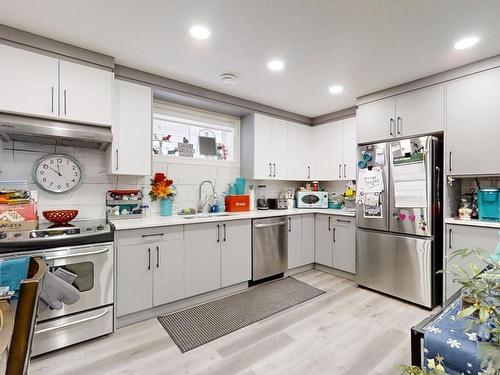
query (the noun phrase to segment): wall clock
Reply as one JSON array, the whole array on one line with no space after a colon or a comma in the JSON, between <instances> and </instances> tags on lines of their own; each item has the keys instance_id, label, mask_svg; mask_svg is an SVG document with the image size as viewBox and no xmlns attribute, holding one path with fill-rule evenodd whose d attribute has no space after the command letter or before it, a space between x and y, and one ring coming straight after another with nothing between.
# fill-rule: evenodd
<instances>
[{"instance_id":1,"label":"wall clock","mask_svg":"<svg viewBox=\"0 0 500 375\"><path fill-rule=\"evenodd\" d=\"M33 178L36 184L43 190L54 193L65 193L74 190L82 183L83 177L83 169L79 162L74 158L68 155L55 153L44 156L35 163L33 171Z\"/></svg>"}]
</instances>

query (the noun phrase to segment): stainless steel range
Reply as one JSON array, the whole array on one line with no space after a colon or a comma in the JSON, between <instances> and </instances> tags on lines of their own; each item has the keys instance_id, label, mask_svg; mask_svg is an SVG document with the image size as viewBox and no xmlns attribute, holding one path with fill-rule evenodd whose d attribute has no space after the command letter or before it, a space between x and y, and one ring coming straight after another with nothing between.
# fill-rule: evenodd
<instances>
[{"instance_id":1,"label":"stainless steel range","mask_svg":"<svg viewBox=\"0 0 500 375\"><path fill-rule=\"evenodd\" d=\"M114 293L113 289L114 267L113 234L111 226L103 221L76 221L62 226L42 225L36 230L21 232L0 232L0 257L25 256L37 255L43 256L51 272L61 267L77 276L72 285L79 291L80 296L79 301L71 305L65 305L59 310L55 310L42 303L40 308L33 342L32 355L34 356L113 332Z\"/></svg>"}]
</instances>

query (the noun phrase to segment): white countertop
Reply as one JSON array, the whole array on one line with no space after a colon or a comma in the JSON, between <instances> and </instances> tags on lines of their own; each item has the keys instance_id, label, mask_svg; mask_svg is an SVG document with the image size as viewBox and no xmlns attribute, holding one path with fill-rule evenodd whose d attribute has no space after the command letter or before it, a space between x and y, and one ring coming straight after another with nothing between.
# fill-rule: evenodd
<instances>
[{"instance_id":1,"label":"white countertop","mask_svg":"<svg viewBox=\"0 0 500 375\"><path fill-rule=\"evenodd\" d=\"M472 226L483 227L500 229L500 222L496 222L482 221L476 219L468 220L461 220L457 218L446 218L445 221L446 224L450 224L463 225Z\"/></svg>"},{"instance_id":2,"label":"white countertop","mask_svg":"<svg viewBox=\"0 0 500 375\"><path fill-rule=\"evenodd\" d=\"M178 215L173 215L168 217L164 217L157 215L153 215L148 217L132 219L126 219L110 220L117 231L122 230L138 229L143 228L166 226L190 224L219 221L239 220L246 219L254 219L281 216L307 214L311 214L315 213L320 214L345 216L354 217L356 212L349 212L342 209L294 209L288 210L261 210L241 212L228 212L216 214L208 214L208 216L200 217L196 215L188 215L184 216Z\"/></svg>"}]
</instances>

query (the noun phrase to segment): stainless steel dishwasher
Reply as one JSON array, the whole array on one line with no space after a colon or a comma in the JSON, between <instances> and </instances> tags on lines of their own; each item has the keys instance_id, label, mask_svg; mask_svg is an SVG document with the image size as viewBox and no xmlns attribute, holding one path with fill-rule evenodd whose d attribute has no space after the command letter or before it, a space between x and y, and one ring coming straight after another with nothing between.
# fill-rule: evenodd
<instances>
[{"instance_id":1,"label":"stainless steel dishwasher","mask_svg":"<svg viewBox=\"0 0 500 375\"><path fill-rule=\"evenodd\" d=\"M286 217L276 217L278 218L257 219L253 220L252 277L252 281L260 280L283 273L286 269L287 259L287 236Z\"/></svg>"}]
</instances>

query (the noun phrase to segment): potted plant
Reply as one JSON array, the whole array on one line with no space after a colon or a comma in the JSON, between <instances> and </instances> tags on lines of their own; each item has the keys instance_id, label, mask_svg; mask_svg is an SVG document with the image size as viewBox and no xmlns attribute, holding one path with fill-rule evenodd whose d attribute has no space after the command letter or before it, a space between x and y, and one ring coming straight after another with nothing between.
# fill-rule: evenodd
<instances>
[{"instance_id":1,"label":"potted plant","mask_svg":"<svg viewBox=\"0 0 500 375\"><path fill-rule=\"evenodd\" d=\"M450 260L457 257L465 258L472 255L484 262L484 267L479 267L474 264L470 264L468 269L455 264L455 269L446 271L454 276L454 281L462 285L461 295L462 303L462 310L456 315L456 319L467 319L464 332L474 331L478 335L480 350L480 364L484 374L500 374L500 259L492 257L480 249L461 249L454 252L446 258ZM417 375L446 374L440 358L436 358L437 364L432 360L428 360L428 370L413 366L400 366L400 375Z\"/></svg>"},{"instance_id":2,"label":"potted plant","mask_svg":"<svg viewBox=\"0 0 500 375\"><path fill-rule=\"evenodd\" d=\"M175 186L173 184L173 180L167 178L164 173L155 173L154 177L151 181L151 189L149 193L152 201L160 200L160 216L172 216L172 202L176 192Z\"/></svg>"}]
</instances>

